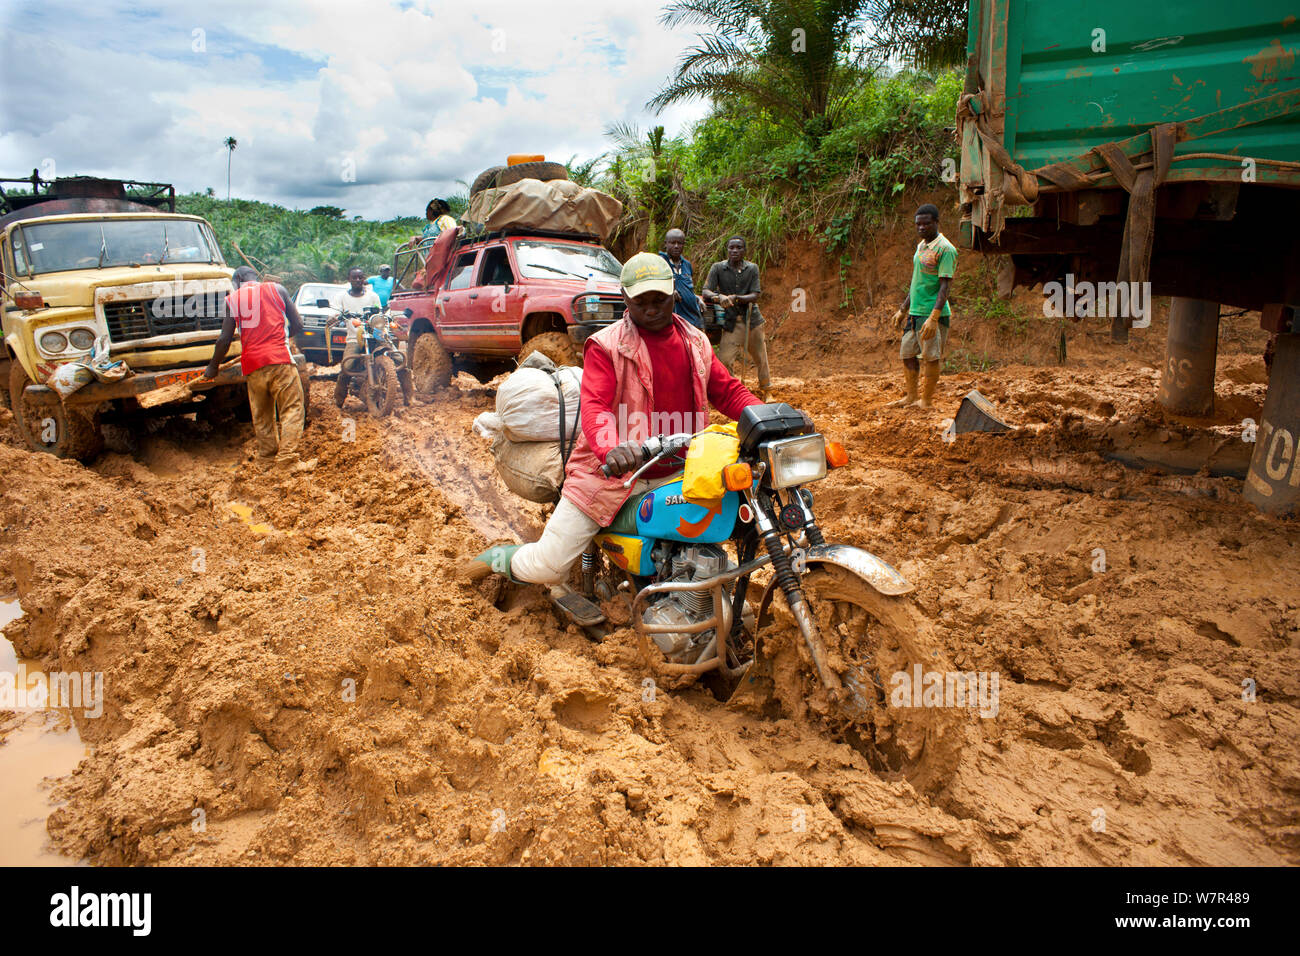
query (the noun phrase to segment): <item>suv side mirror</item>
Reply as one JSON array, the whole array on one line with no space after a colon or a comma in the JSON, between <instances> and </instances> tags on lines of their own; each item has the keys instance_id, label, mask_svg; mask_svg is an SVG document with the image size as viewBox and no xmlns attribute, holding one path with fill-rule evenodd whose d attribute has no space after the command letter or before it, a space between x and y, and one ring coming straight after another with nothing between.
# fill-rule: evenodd
<instances>
[{"instance_id":1,"label":"suv side mirror","mask_svg":"<svg viewBox=\"0 0 1300 956\"><path fill-rule=\"evenodd\" d=\"M407 318L411 318L414 314L412 309L408 307L403 309L403 315Z\"/></svg>"}]
</instances>

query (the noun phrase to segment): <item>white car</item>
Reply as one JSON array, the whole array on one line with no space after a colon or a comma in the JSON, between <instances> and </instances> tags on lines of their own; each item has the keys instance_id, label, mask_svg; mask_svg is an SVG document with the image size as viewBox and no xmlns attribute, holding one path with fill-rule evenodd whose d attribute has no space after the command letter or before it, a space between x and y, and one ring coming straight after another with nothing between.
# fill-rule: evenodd
<instances>
[{"instance_id":1,"label":"white car","mask_svg":"<svg viewBox=\"0 0 1300 956\"><path fill-rule=\"evenodd\" d=\"M301 351L309 360L318 365L329 364L325 334L326 319L335 314L333 310L319 308L316 304L318 300L332 301L338 293L349 288L349 284L332 284L308 282L299 288L294 298L294 302L302 319L305 332L299 343ZM336 363L341 357L341 349L335 348L333 358Z\"/></svg>"}]
</instances>

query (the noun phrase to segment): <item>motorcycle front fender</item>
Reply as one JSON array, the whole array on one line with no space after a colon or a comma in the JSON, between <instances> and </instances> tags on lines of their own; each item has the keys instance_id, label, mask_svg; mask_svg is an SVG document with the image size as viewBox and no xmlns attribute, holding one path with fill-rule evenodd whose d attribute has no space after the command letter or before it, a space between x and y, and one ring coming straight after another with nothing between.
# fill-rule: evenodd
<instances>
[{"instance_id":1,"label":"motorcycle front fender","mask_svg":"<svg viewBox=\"0 0 1300 956\"><path fill-rule=\"evenodd\" d=\"M910 593L915 587L887 562L864 550L844 544L826 544L808 548L805 553L806 565L810 568L819 565L835 565L851 572L883 595L894 596ZM778 586L775 576L763 593L758 609L757 619L761 622Z\"/></svg>"}]
</instances>

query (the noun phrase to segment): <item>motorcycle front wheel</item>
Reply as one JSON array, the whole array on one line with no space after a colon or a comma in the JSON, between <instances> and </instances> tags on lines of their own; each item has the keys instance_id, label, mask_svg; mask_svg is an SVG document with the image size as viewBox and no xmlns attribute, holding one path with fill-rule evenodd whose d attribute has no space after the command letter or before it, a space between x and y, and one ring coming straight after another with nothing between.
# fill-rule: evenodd
<instances>
[{"instance_id":1,"label":"motorcycle front wheel","mask_svg":"<svg viewBox=\"0 0 1300 956\"><path fill-rule=\"evenodd\" d=\"M348 392L348 376L340 367L335 384L333 396L336 406L341 410L344 406Z\"/></svg>"},{"instance_id":2,"label":"motorcycle front wheel","mask_svg":"<svg viewBox=\"0 0 1300 956\"><path fill-rule=\"evenodd\" d=\"M374 384L367 379L364 382L364 395L367 408L371 415L378 417L386 417L392 412L401 389L395 365L388 356L379 356L373 359Z\"/></svg>"},{"instance_id":3,"label":"motorcycle front wheel","mask_svg":"<svg viewBox=\"0 0 1300 956\"><path fill-rule=\"evenodd\" d=\"M837 701L820 682L797 624L783 600L773 600L759 622L756 663L770 680L770 691L781 712L793 718L817 722L862 754L877 773L888 779L906 779L921 791L939 788L957 766L969 711L943 705L927 706L919 687L913 696L910 685L917 675L948 671L920 614L907 596L886 596L849 570L831 565L812 568L800 582L826 653L826 663L843 685ZM899 692L907 682L908 695Z\"/></svg>"}]
</instances>

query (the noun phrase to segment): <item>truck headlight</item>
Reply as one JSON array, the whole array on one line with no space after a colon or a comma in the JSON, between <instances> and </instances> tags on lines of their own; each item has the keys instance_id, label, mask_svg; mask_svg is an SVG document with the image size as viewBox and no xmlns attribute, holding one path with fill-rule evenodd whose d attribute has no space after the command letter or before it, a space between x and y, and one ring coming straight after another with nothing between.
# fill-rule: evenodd
<instances>
[{"instance_id":1,"label":"truck headlight","mask_svg":"<svg viewBox=\"0 0 1300 956\"><path fill-rule=\"evenodd\" d=\"M48 332L41 335L39 342L40 348L47 353L61 353L67 348L67 340L64 334L60 332Z\"/></svg>"},{"instance_id":2,"label":"truck headlight","mask_svg":"<svg viewBox=\"0 0 1300 956\"><path fill-rule=\"evenodd\" d=\"M70 342L73 348L80 350L89 350L94 347L95 335L93 331L85 328L72 329L68 336Z\"/></svg>"},{"instance_id":3,"label":"truck headlight","mask_svg":"<svg viewBox=\"0 0 1300 956\"><path fill-rule=\"evenodd\" d=\"M824 478L827 472L824 436L814 433L768 442L763 445L763 454L768 464L771 486L777 489L788 488Z\"/></svg>"}]
</instances>

